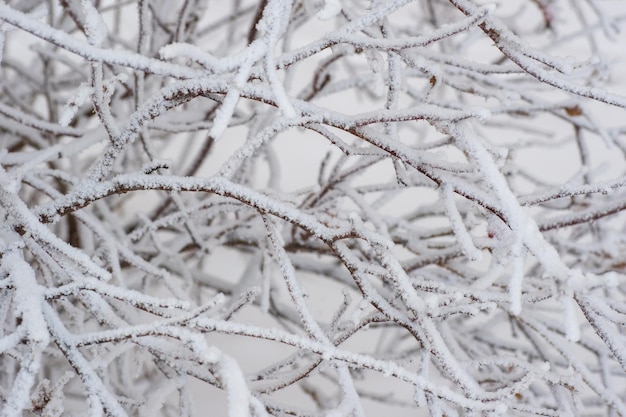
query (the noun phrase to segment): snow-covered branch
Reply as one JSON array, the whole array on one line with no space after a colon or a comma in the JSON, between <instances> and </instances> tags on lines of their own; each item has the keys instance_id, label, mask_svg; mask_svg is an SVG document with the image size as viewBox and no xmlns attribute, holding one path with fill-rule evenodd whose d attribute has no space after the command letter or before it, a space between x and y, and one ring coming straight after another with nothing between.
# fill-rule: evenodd
<instances>
[{"instance_id":1,"label":"snow-covered branch","mask_svg":"<svg viewBox=\"0 0 626 417\"><path fill-rule=\"evenodd\" d=\"M625 282L626 136L626 83L623 78L626 8L622 3L587 0L526 0L493 4L475 0L242 0L227 2L148 0L0 1L0 214L0 417L35 416L326 416L626 416Z\"/></svg>"}]
</instances>

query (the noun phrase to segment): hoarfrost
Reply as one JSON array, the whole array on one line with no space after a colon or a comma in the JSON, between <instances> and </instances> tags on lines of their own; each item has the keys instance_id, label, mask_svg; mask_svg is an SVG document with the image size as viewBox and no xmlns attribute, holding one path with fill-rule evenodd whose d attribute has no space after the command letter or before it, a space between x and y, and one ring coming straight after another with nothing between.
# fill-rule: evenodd
<instances>
[{"instance_id":1,"label":"hoarfrost","mask_svg":"<svg viewBox=\"0 0 626 417\"><path fill-rule=\"evenodd\" d=\"M626 203L625 140L620 118L626 107L623 79L613 76L622 61L623 4L586 0L489 4L468 0L308 1L276 0L249 2L148 1L102 2L84 1L0 2L0 61L4 86L0 101L0 369L0 415L151 416L165 414L189 417L221 403L229 416L316 415L363 417L375 401L384 415L495 416L626 415L621 379L626 375L624 226Z\"/></svg>"},{"instance_id":2,"label":"hoarfrost","mask_svg":"<svg viewBox=\"0 0 626 417\"><path fill-rule=\"evenodd\" d=\"M85 14L85 32L90 43L95 46L101 46L103 42L108 36L108 30L100 14L91 2L91 0L81 0L81 5Z\"/></svg>"}]
</instances>

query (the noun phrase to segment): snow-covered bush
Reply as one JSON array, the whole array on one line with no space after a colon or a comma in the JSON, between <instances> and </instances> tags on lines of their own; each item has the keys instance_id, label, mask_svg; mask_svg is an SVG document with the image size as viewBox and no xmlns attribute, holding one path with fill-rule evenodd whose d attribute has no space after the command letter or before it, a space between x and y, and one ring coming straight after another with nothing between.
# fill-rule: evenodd
<instances>
[{"instance_id":1,"label":"snow-covered bush","mask_svg":"<svg viewBox=\"0 0 626 417\"><path fill-rule=\"evenodd\" d=\"M55 416L626 416L626 243L625 218L626 87L624 55L626 7L623 1L579 0L519 0L490 4L476 0L49 0L0 1L0 206L3 220L0 235L0 417Z\"/></svg>"}]
</instances>

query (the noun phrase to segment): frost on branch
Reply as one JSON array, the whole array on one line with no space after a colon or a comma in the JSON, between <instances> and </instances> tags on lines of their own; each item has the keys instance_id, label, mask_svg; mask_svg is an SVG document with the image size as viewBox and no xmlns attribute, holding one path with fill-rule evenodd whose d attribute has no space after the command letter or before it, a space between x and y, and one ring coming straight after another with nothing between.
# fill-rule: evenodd
<instances>
[{"instance_id":1,"label":"frost on branch","mask_svg":"<svg viewBox=\"0 0 626 417\"><path fill-rule=\"evenodd\" d=\"M145 0L60 0L47 2L0 1L0 132L3 144L0 154L0 370L0 416L358 416L626 416L626 317L625 160L624 4L591 0L526 0L494 4L476 0L240 0L228 2Z\"/></svg>"}]
</instances>

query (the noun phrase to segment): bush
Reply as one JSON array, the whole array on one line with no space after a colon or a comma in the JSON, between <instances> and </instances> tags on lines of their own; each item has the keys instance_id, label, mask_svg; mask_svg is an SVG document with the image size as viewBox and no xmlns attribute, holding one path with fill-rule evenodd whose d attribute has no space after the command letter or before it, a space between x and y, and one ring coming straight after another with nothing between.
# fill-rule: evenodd
<instances>
[{"instance_id":1,"label":"bush","mask_svg":"<svg viewBox=\"0 0 626 417\"><path fill-rule=\"evenodd\" d=\"M624 3L592 0L528 0L492 5L469 0L268 0L258 1L74 0L44 1L0 2L2 59L0 204L2 208L0 304L0 407L2 416L289 416L429 415L434 416L626 416L624 209L626 204L623 54Z\"/></svg>"}]
</instances>

